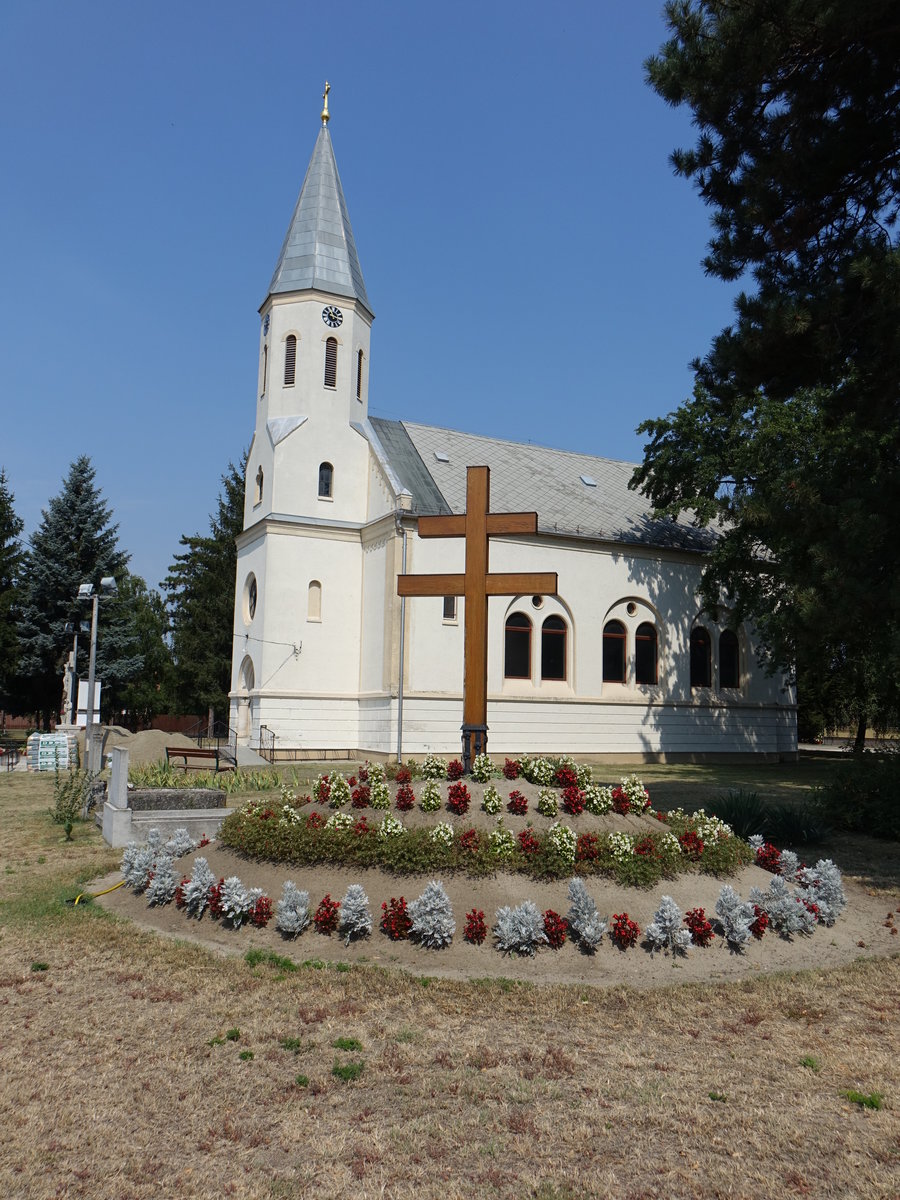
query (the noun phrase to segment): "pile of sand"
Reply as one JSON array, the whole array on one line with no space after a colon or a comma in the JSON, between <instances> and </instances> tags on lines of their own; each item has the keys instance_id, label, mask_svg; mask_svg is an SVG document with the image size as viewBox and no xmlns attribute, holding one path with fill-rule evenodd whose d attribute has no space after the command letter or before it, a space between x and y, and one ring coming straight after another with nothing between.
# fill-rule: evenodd
<instances>
[{"instance_id":1,"label":"pile of sand","mask_svg":"<svg viewBox=\"0 0 900 1200\"><path fill-rule=\"evenodd\" d=\"M129 751L129 766L166 762L166 746L181 747L195 747L195 742L183 734L166 732L159 730L146 730L133 734L120 727L110 727L104 738L104 753L108 754L114 747L121 746Z\"/></svg>"}]
</instances>

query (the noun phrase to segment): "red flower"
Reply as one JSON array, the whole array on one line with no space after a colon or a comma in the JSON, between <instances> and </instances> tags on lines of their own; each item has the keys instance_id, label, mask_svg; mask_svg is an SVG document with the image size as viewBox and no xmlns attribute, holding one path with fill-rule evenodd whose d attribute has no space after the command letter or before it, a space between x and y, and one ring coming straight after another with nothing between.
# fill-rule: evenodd
<instances>
[{"instance_id":1,"label":"red flower","mask_svg":"<svg viewBox=\"0 0 900 1200\"><path fill-rule=\"evenodd\" d=\"M613 915L613 924L610 935L614 943L623 950L634 946L640 933L637 923L629 919L627 912Z\"/></svg>"},{"instance_id":2,"label":"red flower","mask_svg":"<svg viewBox=\"0 0 900 1200\"><path fill-rule=\"evenodd\" d=\"M758 905L754 905L754 910L757 918L751 923L750 928L751 932L756 939L760 941L769 923L768 914L762 909Z\"/></svg>"},{"instance_id":3,"label":"red flower","mask_svg":"<svg viewBox=\"0 0 900 1200\"><path fill-rule=\"evenodd\" d=\"M365 808L369 806L371 792L370 787L366 784L361 784L355 787L351 793L351 797L352 805L357 808Z\"/></svg>"},{"instance_id":4,"label":"red flower","mask_svg":"<svg viewBox=\"0 0 900 1200\"><path fill-rule=\"evenodd\" d=\"M659 852L657 847L650 835L647 835L634 845L633 854L654 859L659 859Z\"/></svg>"},{"instance_id":5,"label":"red flower","mask_svg":"<svg viewBox=\"0 0 900 1200\"><path fill-rule=\"evenodd\" d=\"M473 908L466 916L466 922L464 932L464 939L472 944L479 945L484 942L487 932L484 912Z\"/></svg>"},{"instance_id":6,"label":"red flower","mask_svg":"<svg viewBox=\"0 0 900 1200\"><path fill-rule=\"evenodd\" d=\"M397 809L401 811L407 811L413 808L415 803L415 795L412 787L408 782L403 784L397 789L395 801Z\"/></svg>"},{"instance_id":7,"label":"red flower","mask_svg":"<svg viewBox=\"0 0 900 1200\"><path fill-rule=\"evenodd\" d=\"M448 790L448 809L458 815L464 815L468 810L470 802L470 795L465 784L461 782L456 782L451 784Z\"/></svg>"},{"instance_id":8,"label":"red flower","mask_svg":"<svg viewBox=\"0 0 900 1200\"><path fill-rule=\"evenodd\" d=\"M325 818L321 813L313 812L306 816L306 825L307 829L321 829L325 824Z\"/></svg>"},{"instance_id":9,"label":"red flower","mask_svg":"<svg viewBox=\"0 0 900 1200\"><path fill-rule=\"evenodd\" d=\"M218 918L221 914L222 910L221 903L221 890L224 883L224 877L221 877L218 884L213 885L209 890L207 900L209 915L214 918Z\"/></svg>"},{"instance_id":10,"label":"red flower","mask_svg":"<svg viewBox=\"0 0 900 1200\"><path fill-rule=\"evenodd\" d=\"M563 807L566 812L574 816L580 815L584 811L585 803L583 791L573 784L565 787L563 791Z\"/></svg>"},{"instance_id":11,"label":"red flower","mask_svg":"<svg viewBox=\"0 0 900 1200\"><path fill-rule=\"evenodd\" d=\"M507 805L508 811L514 815L526 815L528 808L528 803L526 798L519 790L514 790L509 795L509 801Z\"/></svg>"},{"instance_id":12,"label":"red flower","mask_svg":"<svg viewBox=\"0 0 900 1200\"><path fill-rule=\"evenodd\" d=\"M320 903L313 918L314 923L319 933L330 934L337 928L338 915L340 903L331 899L330 894L326 894Z\"/></svg>"},{"instance_id":13,"label":"red flower","mask_svg":"<svg viewBox=\"0 0 900 1200\"><path fill-rule=\"evenodd\" d=\"M464 832L460 835L459 842L461 850L470 853L477 853L480 847L480 842L479 835L476 829L472 828Z\"/></svg>"},{"instance_id":14,"label":"red flower","mask_svg":"<svg viewBox=\"0 0 900 1200\"><path fill-rule=\"evenodd\" d=\"M695 861L701 857L704 849L704 844L702 840L695 832L689 830L679 837L679 843L684 854L689 858Z\"/></svg>"},{"instance_id":15,"label":"red flower","mask_svg":"<svg viewBox=\"0 0 900 1200\"><path fill-rule=\"evenodd\" d=\"M210 844L210 839L204 835L201 839L199 843L199 848L202 848Z\"/></svg>"},{"instance_id":16,"label":"red flower","mask_svg":"<svg viewBox=\"0 0 900 1200\"><path fill-rule=\"evenodd\" d=\"M448 763L447 772L447 776L448 780L453 781L461 779L464 773L464 764L455 758Z\"/></svg>"},{"instance_id":17,"label":"red flower","mask_svg":"<svg viewBox=\"0 0 900 1200\"><path fill-rule=\"evenodd\" d=\"M263 928L271 918L272 914L272 903L270 898L264 895L257 899L250 911L249 916L250 921L255 927Z\"/></svg>"},{"instance_id":18,"label":"red flower","mask_svg":"<svg viewBox=\"0 0 900 1200\"><path fill-rule=\"evenodd\" d=\"M683 918L685 924L691 933L694 944L700 947L707 947L715 936L711 924L706 917L703 908L697 908L688 911Z\"/></svg>"},{"instance_id":19,"label":"red flower","mask_svg":"<svg viewBox=\"0 0 900 1200\"><path fill-rule=\"evenodd\" d=\"M621 787L616 787L612 793L612 807L615 812L621 815L629 814L631 807L630 801L628 796Z\"/></svg>"},{"instance_id":20,"label":"red flower","mask_svg":"<svg viewBox=\"0 0 900 1200\"><path fill-rule=\"evenodd\" d=\"M189 880L188 876L183 876L179 884L177 885L174 896L174 901L177 908L182 908L185 906L184 889Z\"/></svg>"},{"instance_id":21,"label":"red flower","mask_svg":"<svg viewBox=\"0 0 900 1200\"><path fill-rule=\"evenodd\" d=\"M519 831L518 838L520 849L524 854L529 855L539 852L540 848L540 844L539 840L532 829L528 828Z\"/></svg>"},{"instance_id":22,"label":"red flower","mask_svg":"<svg viewBox=\"0 0 900 1200\"><path fill-rule=\"evenodd\" d=\"M398 784L410 784L412 778L410 770L406 766L401 766L396 770L395 779Z\"/></svg>"},{"instance_id":23,"label":"red flower","mask_svg":"<svg viewBox=\"0 0 900 1200\"><path fill-rule=\"evenodd\" d=\"M563 788L577 786L577 772L572 766L564 765L559 768L556 773L556 780L558 787Z\"/></svg>"},{"instance_id":24,"label":"red flower","mask_svg":"<svg viewBox=\"0 0 900 1200\"><path fill-rule=\"evenodd\" d=\"M506 758L503 770L503 775L507 780L512 781L516 780L519 776L520 772L520 766L518 760Z\"/></svg>"},{"instance_id":25,"label":"red flower","mask_svg":"<svg viewBox=\"0 0 900 1200\"><path fill-rule=\"evenodd\" d=\"M659 821L663 823L668 823L668 814L660 811L653 811L652 809L648 811L648 815L655 817Z\"/></svg>"},{"instance_id":26,"label":"red flower","mask_svg":"<svg viewBox=\"0 0 900 1200\"><path fill-rule=\"evenodd\" d=\"M544 925L544 930L551 948L556 949L560 948L565 942L568 928L568 920L549 908L543 913Z\"/></svg>"},{"instance_id":27,"label":"red flower","mask_svg":"<svg viewBox=\"0 0 900 1200\"><path fill-rule=\"evenodd\" d=\"M406 899L402 896L398 898L391 897L389 904L382 902L382 915L380 926L381 930L392 940L407 939L412 923L407 911L407 904Z\"/></svg>"},{"instance_id":28,"label":"red flower","mask_svg":"<svg viewBox=\"0 0 900 1200\"><path fill-rule=\"evenodd\" d=\"M575 853L576 861L595 861L599 855L599 840L598 835L591 833L586 833L579 836L576 843L576 851Z\"/></svg>"},{"instance_id":29,"label":"red flower","mask_svg":"<svg viewBox=\"0 0 900 1200\"><path fill-rule=\"evenodd\" d=\"M360 837L372 832L372 829L369 825L366 816L362 816L353 824L352 831L355 836Z\"/></svg>"},{"instance_id":30,"label":"red flower","mask_svg":"<svg viewBox=\"0 0 900 1200\"><path fill-rule=\"evenodd\" d=\"M780 852L773 844L766 842L756 851L756 864L766 870L774 874L778 874L780 870Z\"/></svg>"}]
</instances>

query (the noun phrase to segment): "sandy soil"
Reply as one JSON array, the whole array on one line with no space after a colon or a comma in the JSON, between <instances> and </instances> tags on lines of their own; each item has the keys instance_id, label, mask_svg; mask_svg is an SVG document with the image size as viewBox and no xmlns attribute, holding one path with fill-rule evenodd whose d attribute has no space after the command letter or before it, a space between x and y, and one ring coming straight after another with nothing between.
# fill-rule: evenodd
<instances>
[{"instance_id":1,"label":"sandy soil","mask_svg":"<svg viewBox=\"0 0 900 1200\"><path fill-rule=\"evenodd\" d=\"M273 928L231 930L206 916L197 922L171 905L156 909L123 887L97 901L112 912L168 936L198 941L221 953L243 954L252 947L270 950L301 962L310 959L374 964L419 975L459 979L501 976L536 983L566 983L647 988L677 983L732 980L777 971L836 967L858 957L900 953L900 939L885 922L897 899L845 880L849 906L833 928L818 927L812 936L787 940L769 931L740 954L732 952L718 936L707 949L694 948L678 959L651 953L641 945L623 953L606 941L594 955L587 955L568 942L559 950L544 948L533 958L502 955L488 940L478 948L462 940L465 914L474 907L484 911L489 928L499 907L532 899L542 911L550 907L564 915L568 907L566 881L539 883L519 874L499 874L489 880L447 875L442 879L452 902L458 930L451 946L436 952L405 942L391 942L378 928L382 902L403 894L409 901L419 896L431 876L397 878L381 871L332 867L298 868L249 860L215 843L201 851L217 876L238 875L247 887L260 887L276 902L286 878L308 891L314 908L326 893L340 900L350 883L361 883L369 899L375 928L370 936L347 946L340 937L319 935L312 927L297 939L286 939ZM688 874L645 891L631 890L593 876L585 881L603 916L625 911L643 928L651 919L663 893L671 895L683 910L702 906L711 917L723 881L706 875ZM771 875L752 865L727 881L745 898L751 887L767 888ZM94 892L120 881L117 873L90 886ZM181 860L182 873L189 875L194 855Z\"/></svg>"}]
</instances>

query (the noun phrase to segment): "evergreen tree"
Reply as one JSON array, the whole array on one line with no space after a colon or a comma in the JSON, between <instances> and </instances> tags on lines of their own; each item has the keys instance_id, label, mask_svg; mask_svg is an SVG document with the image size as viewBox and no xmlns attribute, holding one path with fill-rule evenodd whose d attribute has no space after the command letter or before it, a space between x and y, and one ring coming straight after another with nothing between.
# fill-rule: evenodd
<instances>
[{"instance_id":1,"label":"evergreen tree","mask_svg":"<svg viewBox=\"0 0 900 1200\"><path fill-rule=\"evenodd\" d=\"M15 672L18 655L18 637L15 601L23 555L20 540L23 523L14 511L14 497L8 486L7 477L4 470L0 467L0 709L9 705L8 689Z\"/></svg>"},{"instance_id":2,"label":"evergreen tree","mask_svg":"<svg viewBox=\"0 0 900 1200\"><path fill-rule=\"evenodd\" d=\"M17 712L40 713L45 729L60 706L63 664L71 646L71 636L64 631L67 623L76 623L88 614L76 598L80 583L91 582L98 588L102 577L112 576L121 581L129 557L117 547L117 526L110 524L111 513L95 483L95 471L88 457L82 455L71 465L60 492L42 513L41 525L31 537L22 572L23 583L20 628L20 652L15 702ZM100 601L98 624L98 679L111 681L140 670L140 659L132 653L123 636L121 615L111 614L109 601ZM79 667L83 675L87 672L88 653L87 638L79 639Z\"/></svg>"},{"instance_id":3,"label":"evergreen tree","mask_svg":"<svg viewBox=\"0 0 900 1200\"><path fill-rule=\"evenodd\" d=\"M101 710L104 720L126 711L129 726L140 728L147 726L156 714L170 711L172 700L173 668L172 653L168 643L168 618L164 600L158 592L148 588L143 578L127 572L119 582L118 592L109 605L103 639L98 643L97 674L104 682Z\"/></svg>"},{"instance_id":4,"label":"evergreen tree","mask_svg":"<svg viewBox=\"0 0 900 1200\"><path fill-rule=\"evenodd\" d=\"M164 584L167 590L173 642L175 703L180 712L204 715L210 706L223 716L228 710L232 648L236 562L235 539L243 528L245 476L247 457L245 452L238 467L231 462L222 478L222 491L218 498L216 514L210 517L209 535L183 536L179 541L185 552L176 555Z\"/></svg>"},{"instance_id":5,"label":"evergreen tree","mask_svg":"<svg viewBox=\"0 0 900 1200\"><path fill-rule=\"evenodd\" d=\"M896 232L900 190L898 102L900 98L900 28L893 0L743 0L673 0L664 7L672 37L647 64L649 82L667 102L692 108L698 143L671 156L676 171L694 182L713 214L707 273L748 284L735 303L735 319L694 366L698 383L692 398L667 417L640 426L650 438L635 479L661 512L693 511L699 523L719 522L722 535L704 573L703 598L710 612L727 596L732 621L751 619L762 639L764 655L772 669L798 667L807 698L856 720L859 744L867 721L888 719L896 712L900 657L900 545L895 533L900 517L900 260Z\"/></svg>"}]
</instances>

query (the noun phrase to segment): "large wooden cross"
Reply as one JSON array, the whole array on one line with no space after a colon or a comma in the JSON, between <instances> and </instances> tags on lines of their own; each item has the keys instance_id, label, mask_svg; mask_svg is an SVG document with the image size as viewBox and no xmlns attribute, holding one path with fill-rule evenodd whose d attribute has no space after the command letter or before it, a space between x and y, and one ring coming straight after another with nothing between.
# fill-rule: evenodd
<instances>
[{"instance_id":1,"label":"large wooden cross","mask_svg":"<svg viewBox=\"0 0 900 1200\"><path fill-rule=\"evenodd\" d=\"M469 773L474 755L485 751L487 744L487 630L488 596L525 594L556 595L558 583L557 573L489 573L489 537L497 535L537 533L537 513L490 513L490 472L488 466L469 466L467 472L466 513L459 515L421 516L418 521L419 537L465 537L465 574L398 575L398 596L463 596L465 600L464 638L464 674L462 748L464 769Z\"/></svg>"}]
</instances>

